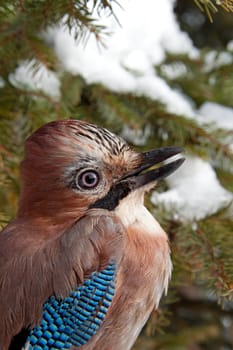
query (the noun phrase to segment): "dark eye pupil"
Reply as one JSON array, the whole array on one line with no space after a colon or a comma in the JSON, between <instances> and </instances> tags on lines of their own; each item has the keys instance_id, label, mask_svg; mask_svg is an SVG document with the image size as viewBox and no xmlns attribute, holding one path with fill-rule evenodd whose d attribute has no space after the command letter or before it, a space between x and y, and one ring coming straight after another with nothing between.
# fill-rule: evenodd
<instances>
[{"instance_id":1,"label":"dark eye pupil","mask_svg":"<svg viewBox=\"0 0 233 350\"><path fill-rule=\"evenodd\" d=\"M93 188L97 185L99 181L99 177L97 173L93 171L84 171L78 178L78 184L81 188L85 189L89 189Z\"/></svg>"},{"instance_id":2,"label":"dark eye pupil","mask_svg":"<svg viewBox=\"0 0 233 350\"><path fill-rule=\"evenodd\" d=\"M83 182L88 185L92 185L96 183L96 178L97 180L96 174L89 172L90 173L86 173L83 177Z\"/></svg>"}]
</instances>

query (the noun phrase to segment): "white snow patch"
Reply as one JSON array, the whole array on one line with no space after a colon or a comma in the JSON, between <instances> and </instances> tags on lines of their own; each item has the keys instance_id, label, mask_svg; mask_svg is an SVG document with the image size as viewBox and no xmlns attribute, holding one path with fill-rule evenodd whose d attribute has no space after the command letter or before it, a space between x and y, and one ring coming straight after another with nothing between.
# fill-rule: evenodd
<instances>
[{"instance_id":1,"label":"white snow patch","mask_svg":"<svg viewBox=\"0 0 233 350\"><path fill-rule=\"evenodd\" d=\"M227 65L231 65L233 61L233 57L231 53L226 51L221 52L215 51L217 50L212 50L205 55L205 63L204 70L205 72L209 72L214 69Z\"/></svg>"},{"instance_id":2,"label":"white snow patch","mask_svg":"<svg viewBox=\"0 0 233 350\"><path fill-rule=\"evenodd\" d=\"M199 116L198 115L198 120L203 123L208 123L213 122L216 126L216 127L225 129L229 130L233 130L233 108L228 107L221 105L217 103L209 102L205 102L200 108L198 112Z\"/></svg>"},{"instance_id":3,"label":"white snow patch","mask_svg":"<svg viewBox=\"0 0 233 350\"><path fill-rule=\"evenodd\" d=\"M153 74L153 70L149 59L145 53L142 50L136 49L128 53L129 54L122 58L122 65L127 69L139 76L145 74Z\"/></svg>"},{"instance_id":4,"label":"white snow patch","mask_svg":"<svg viewBox=\"0 0 233 350\"><path fill-rule=\"evenodd\" d=\"M52 97L58 98L59 96L60 83L55 73L49 70L43 65L40 62L38 67L36 67L36 62L33 60L29 61L25 61L21 63L14 73L10 74L10 79L12 83L16 86L20 88L24 88L34 90L41 90Z\"/></svg>"},{"instance_id":5,"label":"white snow patch","mask_svg":"<svg viewBox=\"0 0 233 350\"><path fill-rule=\"evenodd\" d=\"M113 9L122 27L118 25L113 17L109 17L101 20L101 24L107 24L109 31L114 33L111 36L107 37L105 43L107 48L100 49L97 45L95 40L92 36L84 47L76 42L72 35L60 28L54 31L52 29L49 34L50 38L53 37L55 49L65 69L74 74L79 74L83 76L88 83L101 83L113 91L130 92L148 96L155 100L161 100L167 106L168 110L178 114L184 114L191 113L193 116L192 108L186 100L181 94L170 87L160 78L155 73L154 66L162 62L165 57L166 52L181 53L185 53L191 56L198 55L198 51L193 46L191 41L186 33L181 32L177 23L173 10L174 0L165 0L161 2L151 0L147 0L147 6L143 6L140 0L124 1L123 10L113 2Z\"/></svg>"},{"instance_id":6,"label":"white snow patch","mask_svg":"<svg viewBox=\"0 0 233 350\"><path fill-rule=\"evenodd\" d=\"M161 65L161 70L166 76L168 78L172 80L172 79L176 79L180 77L184 76L188 74L188 72L187 68L185 64L181 62L176 62L172 64L165 64Z\"/></svg>"},{"instance_id":7,"label":"white snow patch","mask_svg":"<svg viewBox=\"0 0 233 350\"><path fill-rule=\"evenodd\" d=\"M123 138L129 142L137 146L142 146L146 145L147 141L151 134L151 126L148 124L147 124L144 129L134 129L131 127L130 127L127 125L124 126L122 131L121 134L122 138Z\"/></svg>"},{"instance_id":8,"label":"white snow patch","mask_svg":"<svg viewBox=\"0 0 233 350\"><path fill-rule=\"evenodd\" d=\"M232 194L223 188L219 182L213 169L209 163L197 157L188 157L184 163L175 173L168 177L167 181L170 188L169 190L163 193L159 193L153 192L151 199L153 204L162 204L167 210L172 212L178 216L181 221L193 221L202 219L217 212L220 209L229 205L233 198Z\"/></svg>"},{"instance_id":9,"label":"white snow patch","mask_svg":"<svg viewBox=\"0 0 233 350\"><path fill-rule=\"evenodd\" d=\"M162 78L150 75L146 75L137 79L137 86L135 89L134 93L140 95L146 94L149 97L154 100L158 100L163 103L168 111L175 114L179 115L183 115L193 118L195 115L192 105L186 96L182 95L181 93L177 91L172 89Z\"/></svg>"},{"instance_id":10,"label":"white snow patch","mask_svg":"<svg viewBox=\"0 0 233 350\"><path fill-rule=\"evenodd\" d=\"M229 51L233 51L233 40L231 40L227 45L227 50Z\"/></svg>"}]
</instances>

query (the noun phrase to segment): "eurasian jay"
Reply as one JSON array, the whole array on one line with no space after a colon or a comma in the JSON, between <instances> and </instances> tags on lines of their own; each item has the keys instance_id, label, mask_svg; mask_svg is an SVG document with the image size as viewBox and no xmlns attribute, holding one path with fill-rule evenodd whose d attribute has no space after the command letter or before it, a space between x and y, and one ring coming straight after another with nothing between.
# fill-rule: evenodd
<instances>
[{"instance_id":1,"label":"eurasian jay","mask_svg":"<svg viewBox=\"0 0 233 350\"><path fill-rule=\"evenodd\" d=\"M142 153L131 150L125 141L107 130L83 121L73 120L52 122L39 128L26 142L25 157L21 165L22 188L16 218L6 226L0 234L0 349L54 350L63 349L98 350L129 350L132 346L154 308L157 308L163 292L167 290L172 268L169 245L167 236L157 221L144 206L144 194L152 189L158 180L167 176L182 164L183 157L156 168L151 167L183 151L178 147L166 147Z\"/></svg>"}]
</instances>

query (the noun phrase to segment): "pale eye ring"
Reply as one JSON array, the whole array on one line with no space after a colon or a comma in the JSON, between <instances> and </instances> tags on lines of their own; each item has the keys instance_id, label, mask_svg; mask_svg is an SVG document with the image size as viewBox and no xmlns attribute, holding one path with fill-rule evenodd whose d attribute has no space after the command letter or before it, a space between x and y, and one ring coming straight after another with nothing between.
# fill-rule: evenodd
<instances>
[{"instance_id":1,"label":"pale eye ring","mask_svg":"<svg viewBox=\"0 0 233 350\"><path fill-rule=\"evenodd\" d=\"M76 179L76 183L79 188L86 190L90 190L95 188L99 184L100 178L98 173L94 170L85 170L77 175Z\"/></svg>"}]
</instances>

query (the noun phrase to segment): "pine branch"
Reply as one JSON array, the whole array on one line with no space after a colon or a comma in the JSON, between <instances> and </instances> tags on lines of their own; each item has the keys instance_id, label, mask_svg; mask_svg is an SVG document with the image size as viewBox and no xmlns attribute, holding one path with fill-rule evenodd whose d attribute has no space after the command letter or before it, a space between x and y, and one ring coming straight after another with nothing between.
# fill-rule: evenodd
<instances>
[{"instance_id":1,"label":"pine branch","mask_svg":"<svg viewBox=\"0 0 233 350\"><path fill-rule=\"evenodd\" d=\"M94 6L90 7L88 0L68 0L48 1L42 0L40 1L24 0L17 1L9 0L0 5L0 75L5 77L16 68L20 61L27 59L31 59L36 58L46 66L50 68L55 66L56 60L54 53L41 35L50 27L57 26L62 26L72 32L76 40L88 40L89 35L94 35L97 41L103 44L105 36L109 34L107 28L99 23L99 18L105 14L114 15L111 0L99 0L94 1Z\"/></svg>"},{"instance_id":2,"label":"pine branch","mask_svg":"<svg viewBox=\"0 0 233 350\"><path fill-rule=\"evenodd\" d=\"M221 0L223 1L219 0L221 1L217 1L220 2L220 6L222 6L224 10L226 10L228 12L233 12L233 1L231 0Z\"/></svg>"},{"instance_id":3,"label":"pine branch","mask_svg":"<svg viewBox=\"0 0 233 350\"><path fill-rule=\"evenodd\" d=\"M179 286L181 278L183 279L182 284L185 285L184 281L186 280L187 285L193 283L202 284L210 290L215 293L219 300L223 300L227 298L232 300L233 296L233 273L232 269L233 263L232 252L233 246L231 238L229 234L232 226L231 217L227 218L223 213L210 217L198 223L195 229L190 226L181 225L178 227L176 223L174 228L171 220L167 228L171 235L173 256L173 260L175 268L173 284Z\"/></svg>"},{"instance_id":4,"label":"pine branch","mask_svg":"<svg viewBox=\"0 0 233 350\"><path fill-rule=\"evenodd\" d=\"M225 11L229 12L233 12L233 0L214 0L214 2L211 0L194 0L194 1L198 7L202 12L206 12L207 15L211 23L213 20L212 14L215 14L217 11L218 13L218 7L222 7Z\"/></svg>"}]
</instances>

